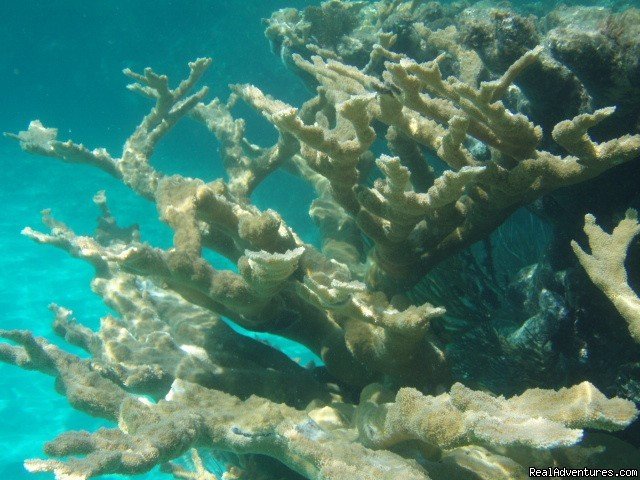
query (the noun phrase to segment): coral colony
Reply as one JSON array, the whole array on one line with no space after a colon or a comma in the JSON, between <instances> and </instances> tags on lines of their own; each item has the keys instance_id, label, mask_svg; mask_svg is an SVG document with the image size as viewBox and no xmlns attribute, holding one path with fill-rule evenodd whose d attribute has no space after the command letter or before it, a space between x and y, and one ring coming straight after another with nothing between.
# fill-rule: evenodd
<instances>
[{"instance_id":1,"label":"coral colony","mask_svg":"<svg viewBox=\"0 0 640 480\"><path fill-rule=\"evenodd\" d=\"M310 87L313 97L299 107L288 105L253 85L233 85L229 100L207 99L208 88L195 86L212 61L202 57L189 64L189 75L177 85L148 67L141 73L125 70L132 92L146 96L155 104L118 153L58 139L57 130L34 120L26 131L10 135L29 153L99 168L157 206L160 218L174 231L173 248L162 250L142 241L137 228L118 226L101 191L93 198L102 215L93 236L81 236L45 211L43 232L28 228L22 233L37 242L52 245L96 267L92 289L119 315L103 317L99 331L87 329L62 306L53 306L55 333L89 353L85 360L25 331L2 330L1 361L54 376L57 388L74 408L112 421L114 428L64 433L44 447L48 458L25 461L31 472L54 472L58 480L81 480L107 473L138 474L158 466L176 478L215 479L199 455L209 450L225 465L224 479L318 479L335 480L526 479L530 467L608 465L636 450L618 434L637 418L640 395L636 374L640 336L640 301L629 284L625 267L627 251L640 228L632 209L609 235L590 214L564 244L574 265L557 272L543 262L519 273L521 299L515 301L491 266L491 236L519 209L559 189L586 182L640 156L640 135L625 130L638 115L637 78L640 12L565 6L539 17L518 13L505 5L388 0L373 3L332 0L322 6L278 11L268 20L266 34L282 61ZM157 171L150 160L158 143L185 116L202 123L217 138L228 179L208 182ZM304 242L276 211L259 209L251 203L252 192L277 168L304 179L317 195L309 213L322 237L318 247ZM570 318L569 291L589 287L613 327L598 333L598 317L590 331L563 327ZM221 317L252 331L273 333L306 346L324 361L322 368L303 368L273 347L236 333ZM259 147L245 137L245 123L231 112L239 100L248 103L279 132L273 146ZM510 332L491 326L492 314L509 303L518 306L522 322ZM598 372L594 356L605 349L609 330L619 345L614 370ZM237 271L216 269L202 257L210 249L237 264ZM549 350L561 333L569 344L562 355ZM193 459L194 472L170 461L184 455ZM488 366L480 373L467 369L473 362ZM455 293L461 285L471 285L464 296ZM490 306L485 300L490 290L496 298ZM603 188L593 181L580 188Z\"/></svg>"}]
</instances>

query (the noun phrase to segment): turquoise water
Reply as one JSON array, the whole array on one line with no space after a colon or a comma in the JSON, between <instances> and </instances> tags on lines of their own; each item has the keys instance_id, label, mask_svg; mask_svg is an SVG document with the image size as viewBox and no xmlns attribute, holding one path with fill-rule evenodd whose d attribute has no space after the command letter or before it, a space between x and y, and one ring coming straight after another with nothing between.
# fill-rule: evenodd
<instances>
[{"instance_id":1,"label":"turquoise water","mask_svg":"<svg viewBox=\"0 0 640 480\"><path fill-rule=\"evenodd\" d=\"M285 68L270 50L261 20L279 8L315 5L320 1L284 0L191 0L126 2L121 0L92 2L84 1L3 0L0 4L0 99L0 132L17 132L37 117L47 126L59 128L59 139L71 138L91 148L104 146L117 157L124 141L147 112L151 103L124 88L130 81L120 72L127 67L137 72L148 66L176 81L185 76L187 62L201 56L213 57L215 63L200 82L211 87L211 96L227 97L229 83L253 83L277 98L298 105L309 96L301 81ZM110 177L90 167L71 165L23 153L14 142L0 137L0 329L28 329L61 345L51 329L52 316L46 306L53 302L73 310L77 319L94 329L109 310L88 287L93 275L91 267L56 249L35 244L19 233L25 226L40 228L40 210L47 208L78 233L91 233L98 213L91 200L97 190L106 190L112 212L121 225L140 224L143 239L158 247L170 247L172 232L157 219L156 208ZM34 478L22 468L23 459L43 457L42 445L65 431L81 429L93 431L109 423L71 409L65 398L55 393L51 377L0 364L0 480ZM160 171L211 180L225 175L218 157L216 140L194 121L184 120L162 141L152 161ZM301 181L280 170L268 178L252 196L257 207L275 209L307 242L318 243L317 233L306 212L315 195ZM246 118L251 139L266 146L276 138L273 129L247 107L239 106L238 115ZM304 347L271 339L293 358L318 362ZM236 268L214 255L207 257L217 267ZM137 478L152 479L168 477L155 471Z\"/></svg>"}]
</instances>

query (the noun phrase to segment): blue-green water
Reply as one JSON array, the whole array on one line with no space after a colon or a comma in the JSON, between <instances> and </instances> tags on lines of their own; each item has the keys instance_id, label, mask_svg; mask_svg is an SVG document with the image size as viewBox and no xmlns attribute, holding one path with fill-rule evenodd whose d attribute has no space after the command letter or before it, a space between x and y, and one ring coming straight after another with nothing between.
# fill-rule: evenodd
<instances>
[{"instance_id":1,"label":"blue-green water","mask_svg":"<svg viewBox=\"0 0 640 480\"><path fill-rule=\"evenodd\" d=\"M129 80L120 72L126 67L139 72L147 65L177 81L185 76L187 62L201 56L213 57L214 65L200 82L211 87L211 96L227 97L229 83L253 83L272 95L296 105L309 97L301 81L285 68L269 47L261 20L282 7L302 8L320 1L284 0L195 0L155 1L5 0L0 3L0 132L15 132L25 129L31 119L39 119L47 126L59 128L59 139L70 138L91 148L103 146L117 156L125 139L150 109L149 101L125 89ZM28 329L57 343L61 342L51 331L51 315L46 306L53 302L73 310L78 320L94 328L109 309L90 291L91 267L56 249L37 245L19 233L26 226L40 228L40 210L50 207L57 218L69 224L77 233L91 233L97 213L91 199L99 189L107 192L111 209L122 225L139 223L144 240L162 248L171 245L171 231L157 219L156 208L110 177L90 167L71 165L21 152L15 142L0 138L0 329ZM51 377L0 364L0 480L33 478L22 468L23 459L43 457L42 445L65 431L81 429L94 430L108 423L71 409L65 398L55 393ZM196 123L185 119L161 143L152 160L158 170L211 180L224 176L215 139ZM266 180L252 197L257 207L276 209L305 240L315 244L318 235L307 214L314 193L295 178L280 170ZM275 139L275 131L247 107L240 106L237 114L247 119L251 140L267 145ZM291 357L310 359L310 354L303 348L283 342L279 344ZM213 255L209 258L216 266L235 268ZM167 478L157 471L139 478Z\"/></svg>"}]
</instances>

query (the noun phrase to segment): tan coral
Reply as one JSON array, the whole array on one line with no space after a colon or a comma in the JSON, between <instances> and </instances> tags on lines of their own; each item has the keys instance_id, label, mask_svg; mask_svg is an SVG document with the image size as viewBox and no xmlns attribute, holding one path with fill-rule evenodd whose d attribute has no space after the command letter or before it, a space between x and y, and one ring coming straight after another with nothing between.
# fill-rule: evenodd
<instances>
[{"instance_id":1,"label":"tan coral","mask_svg":"<svg viewBox=\"0 0 640 480\"><path fill-rule=\"evenodd\" d=\"M560 123L554 131L554 138L573 155L562 157L538 149L543 131L522 114L510 112L501 100L519 74L538 59L542 51L540 47L523 55L498 79L473 86L454 78L443 79L439 65L443 57L422 64L401 55L386 62L382 80L334 60L325 61L315 56L310 63L295 56L297 66L314 76L326 91L326 98L339 102L374 94L366 106L368 114L392 128L392 139L402 135L430 149L449 165L453 173L472 167L483 167L485 171L462 182L459 194L432 213L422 216L426 223L414 222L415 228L409 234L418 242L396 248L384 243L393 219L374 201L376 195L360 196L359 224L361 228L376 244L367 279L371 284L388 291L407 288L447 256L481 238L500 224L516 208L549 191L596 176L604 170L634 158L640 151L640 136L626 136L597 145L586 139L586 130L612 113L607 109ZM481 163L466 148L470 137L493 149L491 159Z\"/></svg>"},{"instance_id":2,"label":"tan coral","mask_svg":"<svg viewBox=\"0 0 640 480\"><path fill-rule=\"evenodd\" d=\"M129 241L137 242L137 230L121 229L111 216L111 238L104 229L105 216L109 211L103 192L98 198L103 214L98 220L98 227L104 246L91 237L78 236L65 225L54 219L47 211L43 219L52 232L46 234L29 229L25 233L38 242L53 245L96 266L96 277L92 282L92 288L120 317L108 316L101 319L99 331L94 332L74 319L70 310L54 305L50 306L56 316L53 327L57 334L91 354L94 360L93 368L112 379L116 379L129 390L157 397L163 397L174 378L200 382L211 387L219 387L240 396L246 396L248 392L259 393L264 397L301 406L313 398L327 398L327 392L301 368L282 354L258 342L235 333L218 315L184 300L180 295L165 289L153 282L122 271L116 258L133 247L121 236L123 231L129 231ZM260 355L260 362L254 361L252 355ZM237 356L242 351L252 354Z\"/></svg>"},{"instance_id":3,"label":"tan coral","mask_svg":"<svg viewBox=\"0 0 640 480\"><path fill-rule=\"evenodd\" d=\"M378 452L368 449L357 443L348 442L323 430L303 412L256 397L241 401L235 397L186 382L176 381L166 399L149 406L131 397L124 401L120 413L120 424L124 429L101 430L93 434L78 432L64 434L49 444L48 451L55 456L83 455L68 462L53 460L29 460L24 464L32 472L54 472L59 480L84 479L107 473L130 474L148 470L154 465L179 455L204 442L210 447L233 451L239 454L255 453L277 458L301 475L315 479L341 480L347 472L352 480L367 480L374 478L385 480L428 480L428 475L416 462L410 461L390 452Z\"/></svg>"},{"instance_id":4,"label":"tan coral","mask_svg":"<svg viewBox=\"0 0 640 480\"><path fill-rule=\"evenodd\" d=\"M245 134L245 120L233 118L231 111L237 100L237 96L232 95L227 103L223 103L217 98L207 104L199 103L193 110L192 115L203 123L211 130L222 145L221 154L223 163L229 175L229 189L235 195L242 198L249 197L262 180L279 167L298 150L298 145L293 136L281 133L276 144L270 147L261 147L249 141Z\"/></svg>"},{"instance_id":5,"label":"tan coral","mask_svg":"<svg viewBox=\"0 0 640 480\"><path fill-rule=\"evenodd\" d=\"M625 320L632 338L640 344L640 299L629 284L625 264L628 249L632 241L640 232L640 225L637 219L637 212L630 208L626 213L625 218L616 226L611 234L606 233L603 229L596 224L596 218L592 215L586 215L584 230L587 236L591 253L588 253L573 240L571 246L579 261L593 282L609 299ZM591 143L581 143L591 150Z\"/></svg>"},{"instance_id":6,"label":"tan coral","mask_svg":"<svg viewBox=\"0 0 640 480\"><path fill-rule=\"evenodd\" d=\"M469 389L458 383L452 386L450 393L437 396L425 396L414 389L400 389L394 402L378 405L365 401L359 407L357 421L361 439L365 444L382 448L412 439L444 449L467 444L478 444L490 447L520 445L543 450L576 444L582 437L581 428L597 428L609 430L623 429L637 418L638 412L632 402L618 398L608 399L587 381L579 385L558 391L536 389L528 390L521 395L508 399Z\"/></svg>"},{"instance_id":7,"label":"tan coral","mask_svg":"<svg viewBox=\"0 0 640 480\"><path fill-rule=\"evenodd\" d=\"M258 294L266 298L274 297L282 287L284 283L298 268L298 260L304 251L304 247L299 247L293 250L289 250L284 253L270 253L263 251L256 252L245 250L245 256L240 259L239 264L239 268L242 274L254 287Z\"/></svg>"},{"instance_id":8,"label":"tan coral","mask_svg":"<svg viewBox=\"0 0 640 480\"><path fill-rule=\"evenodd\" d=\"M444 309L435 307L427 303L419 306L410 306L404 309L397 309L381 292L371 293L362 282L350 280L348 271L343 268L340 276L332 278L323 274L316 274L305 277L304 284L299 287L302 294L315 304L327 310L330 316L344 331L346 347L362 363L387 374L405 376L408 381L415 381L425 375L439 381L448 375L444 357L438 346L426 338L430 322L444 314Z\"/></svg>"}]
</instances>

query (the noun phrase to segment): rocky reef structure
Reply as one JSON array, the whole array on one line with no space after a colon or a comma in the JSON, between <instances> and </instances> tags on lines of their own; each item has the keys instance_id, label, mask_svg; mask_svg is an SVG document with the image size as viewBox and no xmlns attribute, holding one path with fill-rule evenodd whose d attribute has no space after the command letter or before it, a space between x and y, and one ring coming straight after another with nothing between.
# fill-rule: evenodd
<instances>
[{"instance_id":1,"label":"rocky reef structure","mask_svg":"<svg viewBox=\"0 0 640 480\"><path fill-rule=\"evenodd\" d=\"M468 281L461 268L447 277L439 268L451 261L465 266L465 251L497 230L516 210L556 190L592 179L640 156L640 134L618 131L603 140L588 133L615 118L615 106L594 105L588 89L534 32L533 21L508 12L493 12L489 28L473 8L415 1L347 2L332 0L317 8L279 11L268 23L267 34L277 52L317 93L297 109L250 85L233 85L230 99L205 101L208 89L195 87L212 60L203 57L189 64L190 74L173 89L168 78L148 68L142 73L123 71L135 81L128 87L156 103L125 143L120 155L58 139L58 131L33 120L26 131L8 135L30 153L97 167L156 204L160 218L174 230L173 248L162 250L142 241L137 228L118 226L101 191L94 199L102 214L93 236L81 236L45 211L46 233L27 228L23 233L37 242L53 245L94 266L93 290L120 315L103 318L98 333L86 328L63 307L54 306L54 332L91 355L85 360L25 331L1 331L0 360L56 377L56 386L73 407L118 423L116 429L65 433L44 447L51 459L26 461L28 471L53 471L59 480L80 480L107 473L138 474L160 465L177 478L212 479L197 451L227 452L230 466L222 478L395 479L526 479L526 466L627 465L620 458L634 459L634 447L610 434L584 435L584 430L621 431L639 415L633 401L602 393L592 382L577 381L560 389L522 388L517 394L498 389L488 394L474 378L464 387L455 368L454 342L446 330L450 307L457 317L478 315L472 305L463 305L441 292L442 306L417 296L425 278ZM218 140L228 179L209 181L160 173L150 162L157 143L185 116L203 123ZM261 210L251 203L251 194L273 171L282 168L305 180L318 194L309 211L321 235L320 247L305 242L274 210ZM587 272L607 295L627 281L622 259L637 228L630 218L614 232L615 253L602 254L604 236L590 221L591 256L574 246ZM237 334L221 317L251 331L272 333L305 345L324 361L322 369L303 368L272 347ZM529 76L532 69L549 71L551 81L572 87L570 118L536 120L550 100ZM243 119L235 118L232 110L240 99L258 111L279 133L276 143L265 148L249 141ZM549 328L549 317L532 317L512 337L495 342L522 356ZM212 250L237 265L237 271L215 269L203 256L203 250ZM191 452L195 473L169 462ZM615 301L636 336L637 319ZM554 295L545 295L540 305L553 305ZM422 295L433 299L434 287Z\"/></svg>"}]
</instances>

